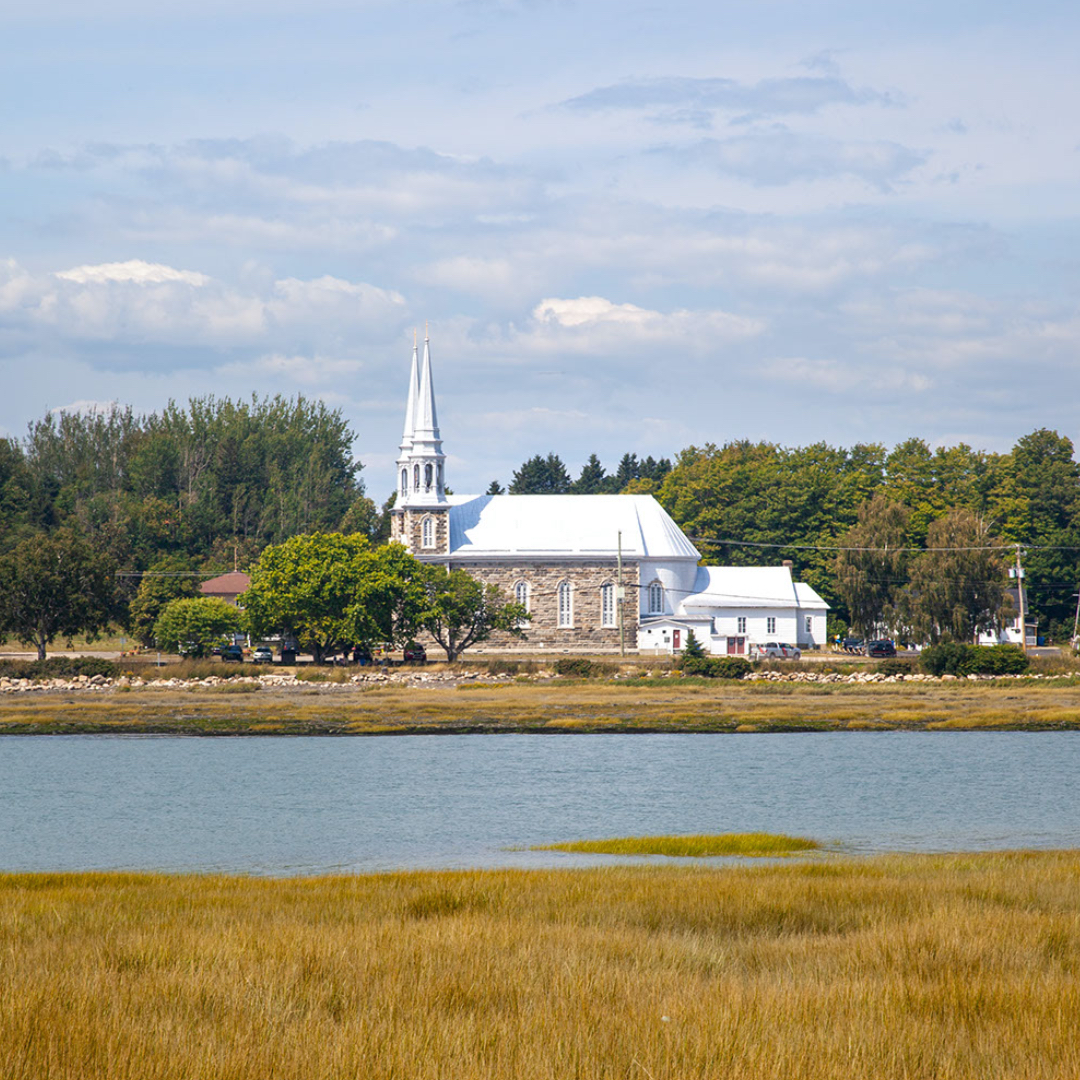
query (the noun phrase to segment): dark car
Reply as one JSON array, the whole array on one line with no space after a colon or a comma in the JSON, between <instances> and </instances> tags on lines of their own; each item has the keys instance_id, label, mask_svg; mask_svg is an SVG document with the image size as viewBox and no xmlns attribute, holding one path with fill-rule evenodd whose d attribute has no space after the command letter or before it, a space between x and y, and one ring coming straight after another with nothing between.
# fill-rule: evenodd
<instances>
[{"instance_id":1,"label":"dark car","mask_svg":"<svg viewBox=\"0 0 1080 1080\"><path fill-rule=\"evenodd\" d=\"M860 639L856 638L847 638L842 641L841 646L842 651L847 653L860 655L864 654L865 650L864 642Z\"/></svg>"},{"instance_id":2,"label":"dark car","mask_svg":"<svg viewBox=\"0 0 1080 1080\"><path fill-rule=\"evenodd\" d=\"M426 662L426 651L423 645L411 641L403 650L403 658L405 662L415 662L422 663Z\"/></svg>"},{"instance_id":3,"label":"dark car","mask_svg":"<svg viewBox=\"0 0 1080 1080\"><path fill-rule=\"evenodd\" d=\"M896 650L894 642L888 639L879 639L868 642L866 648L866 654L870 657L881 658L896 657Z\"/></svg>"},{"instance_id":4,"label":"dark car","mask_svg":"<svg viewBox=\"0 0 1080 1080\"><path fill-rule=\"evenodd\" d=\"M244 657L243 648L239 645L230 645L222 647L221 658L223 662L244 662Z\"/></svg>"}]
</instances>

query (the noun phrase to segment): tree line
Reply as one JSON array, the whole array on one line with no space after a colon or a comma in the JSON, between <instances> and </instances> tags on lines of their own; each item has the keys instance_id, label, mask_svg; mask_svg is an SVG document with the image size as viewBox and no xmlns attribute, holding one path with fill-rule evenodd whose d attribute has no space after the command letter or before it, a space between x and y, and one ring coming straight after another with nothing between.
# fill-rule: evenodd
<instances>
[{"instance_id":1,"label":"tree line","mask_svg":"<svg viewBox=\"0 0 1080 1080\"><path fill-rule=\"evenodd\" d=\"M957 613L1000 609L994 590L1004 592L1011 545L1021 545L1030 609L1043 631L1059 639L1071 635L1080 575L1080 473L1069 438L1041 428L1022 438L1006 453L981 452L963 444L936 448L912 438L890 449L876 442L841 448L822 442L803 447L745 441L687 447L672 460L625 454L611 472L592 454L575 480L558 454L535 455L512 474L510 493L652 493L700 549L707 563L772 566L784 559L833 606L834 622L864 630L880 624L930 636L946 629L960 637L995 617L976 613L970 626ZM148 640L164 603L196 595L200 575L253 566L265 550L301 534L359 534L375 548L386 539L393 496L380 508L367 496L352 449L355 434L339 411L301 398L257 398L241 402L204 396L142 417L120 405L92 412L51 414L31 424L25 437L0 439L0 539L6 553L0 583L0 633L22 620L21 640L34 641L117 623ZM80 616L60 615L16 582L18 567L40 567L47 553L52 573L85 583ZM124 579L106 603L93 600L91 582L114 580L118 569L159 576ZM26 628L31 610L43 625Z\"/></svg>"}]
</instances>

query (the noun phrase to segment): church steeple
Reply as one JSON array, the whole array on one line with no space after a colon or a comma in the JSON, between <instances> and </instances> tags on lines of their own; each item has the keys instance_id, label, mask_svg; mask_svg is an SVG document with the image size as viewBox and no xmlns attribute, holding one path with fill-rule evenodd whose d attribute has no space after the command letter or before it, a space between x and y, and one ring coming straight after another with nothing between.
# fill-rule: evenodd
<instances>
[{"instance_id":1,"label":"church steeple","mask_svg":"<svg viewBox=\"0 0 1080 1080\"><path fill-rule=\"evenodd\" d=\"M438 424L432 373L430 339L426 330L422 362L417 373L417 348L414 336L413 360L405 425L399 461L399 506L423 507L446 506L444 474L444 457Z\"/></svg>"}]
</instances>

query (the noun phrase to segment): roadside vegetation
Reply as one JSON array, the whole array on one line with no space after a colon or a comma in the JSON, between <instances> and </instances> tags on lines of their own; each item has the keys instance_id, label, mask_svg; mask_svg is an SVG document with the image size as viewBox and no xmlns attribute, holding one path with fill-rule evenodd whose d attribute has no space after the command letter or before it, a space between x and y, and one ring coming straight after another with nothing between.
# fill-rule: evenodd
<instances>
[{"instance_id":1,"label":"roadside vegetation","mask_svg":"<svg viewBox=\"0 0 1080 1080\"><path fill-rule=\"evenodd\" d=\"M1053 1080L1080 1075L1080 853L1052 852L882 858L712 869L681 867L431 873L287 880L118 874L0 876L0 1054L5 1080L309 1080L313 1077L550 1080L554 1078L877 1080L948 1077L952 1080Z\"/></svg>"}]
</instances>

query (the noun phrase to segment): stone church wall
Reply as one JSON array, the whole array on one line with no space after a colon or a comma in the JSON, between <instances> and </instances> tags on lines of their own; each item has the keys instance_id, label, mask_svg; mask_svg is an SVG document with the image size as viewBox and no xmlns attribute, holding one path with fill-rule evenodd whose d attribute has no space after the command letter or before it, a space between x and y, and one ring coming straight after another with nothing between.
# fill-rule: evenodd
<instances>
[{"instance_id":1,"label":"stone church wall","mask_svg":"<svg viewBox=\"0 0 1080 1080\"><path fill-rule=\"evenodd\" d=\"M617 582L617 561L578 563L514 560L501 564L453 560L451 566L465 570L480 581L498 586L507 598L514 599L516 583L523 581L529 584L531 621L523 639L498 631L486 642L472 648L470 652L492 649L603 651L618 651L620 642L618 626L602 627L601 588L602 584ZM624 618L626 647L637 649L638 569L636 562L623 562L623 580L626 591ZM558 584L568 580L573 586L572 627L558 627Z\"/></svg>"}]
</instances>

